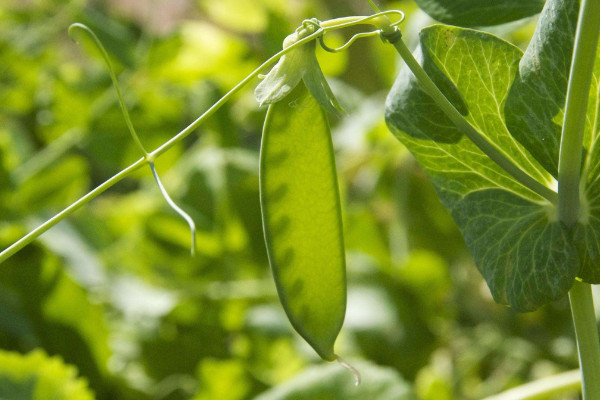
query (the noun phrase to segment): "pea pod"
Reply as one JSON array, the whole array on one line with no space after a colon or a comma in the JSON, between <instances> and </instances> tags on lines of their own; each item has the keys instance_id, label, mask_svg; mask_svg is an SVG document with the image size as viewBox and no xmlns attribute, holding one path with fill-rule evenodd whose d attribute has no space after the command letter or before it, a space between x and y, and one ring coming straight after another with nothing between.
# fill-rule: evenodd
<instances>
[{"instance_id":1,"label":"pea pod","mask_svg":"<svg viewBox=\"0 0 600 400\"><path fill-rule=\"evenodd\" d=\"M327 114L301 83L283 100L269 106L263 131L260 159L260 192L265 238L269 260L281 302L293 327L316 351L325 360L332 361L336 359L333 348L345 316L346 294L345 259L340 201L335 162Z\"/></svg>"}]
</instances>

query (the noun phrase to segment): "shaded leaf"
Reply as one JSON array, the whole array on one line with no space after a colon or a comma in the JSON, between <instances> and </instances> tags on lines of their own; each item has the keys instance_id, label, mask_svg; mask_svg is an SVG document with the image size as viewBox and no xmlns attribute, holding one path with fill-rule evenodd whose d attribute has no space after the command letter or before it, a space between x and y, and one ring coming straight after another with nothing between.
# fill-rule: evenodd
<instances>
[{"instance_id":1,"label":"shaded leaf","mask_svg":"<svg viewBox=\"0 0 600 400\"><path fill-rule=\"evenodd\" d=\"M558 158L567 86L573 49L574 38L579 6L579 2L571 0L548 1L541 16L533 38L520 61L518 74L509 92L505 108L506 122L512 136L530 150L532 154L554 177L558 177Z\"/></svg>"},{"instance_id":2,"label":"shaded leaf","mask_svg":"<svg viewBox=\"0 0 600 400\"><path fill-rule=\"evenodd\" d=\"M524 18L539 13L544 5L544 0L495 0L491 1L481 0L416 0L418 6L436 20L449 24L467 27L496 25Z\"/></svg>"}]
</instances>

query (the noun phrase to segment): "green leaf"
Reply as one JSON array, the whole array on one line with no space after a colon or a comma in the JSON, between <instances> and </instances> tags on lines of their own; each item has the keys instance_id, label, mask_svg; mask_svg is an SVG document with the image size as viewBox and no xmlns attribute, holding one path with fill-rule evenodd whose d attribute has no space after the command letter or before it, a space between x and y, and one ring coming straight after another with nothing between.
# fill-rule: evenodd
<instances>
[{"instance_id":1,"label":"green leaf","mask_svg":"<svg viewBox=\"0 0 600 400\"><path fill-rule=\"evenodd\" d=\"M344 321L346 298L345 261L340 201L334 155L327 115L304 86L300 85L289 95L288 101L275 103L269 107L264 127L260 163L260 189L264 231L269 259L282 304L293 326L325 360L335 360L333 345Z\"/></svg>"},{"instance_id":2,"label":"green leaf","mask_svg":"<svg viewBox=\"0 0 600 400\"><path fill-rule=\"evenodd\" d=\"M350 374L338 365L323 365L310 368L287 382L268 391L257 397L256 400L361 400L365 399L374 400L417 400L407 382L393 369L379 367L370 363L359 362L355 364L363 376L363 383L356 388L352 383L352 378Z\"/></svg>"},{"instance_id":3,"label":"green leaf","mask_svg":"<svg viewBox=\"0 0 600 400\"><path fill-rule=\"evenodd\" d=\"M579 269L578 257L569 239L567 230L557 221L555 207L518 183L458 131L431 99L422 91L412 74L405 70L399 77L388 97L386 109L386 120L391 130L413 153L431 176L443 203L450 211L463 235L478 268L486 280L496 301L510 305L519 311L531 311L546 303L561 297L569 290ZM529 151L510 134L506 123L505 104L518 73L522 51L492 35L467 29L443 26L434 26L421 31L420 45L416 52L424 68L436 83L457 106L466 119L510 160L534 178L550 187L554 184L554 180Z\"/></svg>"},{"instance_id":4,"label":"green leaf","mask_svg":"<svg viewBox=\"0 0 600 400\"><path fill-rule=\"evenodd\" d=\"M507 125L512 136L530 150L532 154L554 177L558 177L558 159L566 93L579 7L579 2L574 0L551 0L546 4L533 37L519 64L519 72L510 90L505 108Z\"/></svg>"},{"instance_id":5,"label":"green leaf","mask_svg":"<svg viewBox=\"0 0 600 400\"><path fill-rule=\"evenodd\" d=\"M536 32L520 62L519 74L510 91L506 106L507 124L512 135L531 151L537 160L556 177L557 176L560 141L568 79L574 45L575 29L579 11L579 2L575 0L554 0L548 2L542 13ZM600 234L600 212L598 179L600 162L596 138L600 129L599 83L600 79L600 53L598 51L588 106L588 115L584 139L584 161L582 179L585 183L584 202L581 220L574 233L574 242L579 251L580 269L578 276L588 283L600 283L600 243L597 238Z\"/></svg>"},{"instance_id":6,"label":"green leaf","mask_svg":"<svg viewBox=\"0 0 600 400\"><path fill-rule=\"evenodd\" d=\"M9 309L0 318L0 347L23 350L27 348L18 339L21 334L26 334L30 341L38 344L51 354L59 354L68 362L77 365L81 374L85 376L96 392L101 396L107 388L106 381L108 374L106 366L111 353L108 344L108 336L102 306L92 303L87 292L76 284L63 269L63 266L56 257L48 253L37 251L21 252L3 265L7 268L0 278L0 291L4 293L0 298L0 307ZM12 321L2 321L16 312L21 317Z\"/></svg>"},{"instance_id":7,"label":"green leaf","mask_svg":"<svg viewBox=\"0 0 600 400\"><path fill-rule=\"evenodd\" d=\"M94 399L85 381L78 378L75 367L66 365L57 357L48 357L43 351L37 350L25 355L0 350L0 399L21 400L90 400Z\"/></svg>"},{"instance_id":8,"label":"green leaf","mask_svg":"<svg viewBox=\"0 0 600 400\"><path fill-rule=\"evenodd\" d=\"M487 26L500 24L520 19L539 13L544 5L544 0L494 0L490 1L486 0L416 0L419 7L433 18L444 23L466 27L483 26Z\"/></svg>"},{"instance_id":9,"label":"green leaf","mask_svg":"<svg viewBox=\"0 0 600 400\"><path fill-rule=\"evenodd\" d=\"M261 106L265 104L273 104L282 100L303 80L310 93L324 109L335 114L339 113L342 109L327 82L322 72L316 57L316 41L312 40L292 50L283 56L259 85L255 88L255 97ZM307 28L303 28L288 36L284 41L283 48L287 48L299 40L314 32L314 27L308 24Z\"/></svg>"},{"instance_id":10,"label":"green leaf","mask_svg":"<svg viewBox=\"0 0 600 400\"><path fill-rule=\"evenodd\" d=\"M574 239L579 251L581 262L581 270L579 276L587 283L600 283L600 176L600 146L598 146L598 139L600 135L600 46L597 50L587 114L586 135L584 139L584 145L587 155L584 162L582 179L585 183L584 202L582 209L582 217L576 229Z\"/></svg>"}]
</instances>

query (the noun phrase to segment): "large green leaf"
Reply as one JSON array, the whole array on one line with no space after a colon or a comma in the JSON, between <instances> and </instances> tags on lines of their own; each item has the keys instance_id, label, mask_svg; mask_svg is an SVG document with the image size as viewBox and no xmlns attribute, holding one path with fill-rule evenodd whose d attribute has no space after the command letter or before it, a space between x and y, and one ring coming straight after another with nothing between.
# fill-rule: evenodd
<instances>
[{"instance_id":1,"label":"large green leaf","mask_svg":"<svg viewBox=\"0 0 600 400\"><path fill-rule=\"evenodd\" d=\"M302 83L284 99L270 106L266 117L261 148L260 171L260 195L267 251L280 299L293 326L323 358L330 361L336 358L332 348L344 320L346 301L345 260L340 202L333 148L326 112L312 96Z\"/></svg>"},{"instance_id":2,"label":"large green leaf","mask_svg":"<svg viewBox=\"0 0 600 400\"><path fill-rule=\"evenodd\" d=\"M360 362L355 364L363 376L363 383L356 388L352 383L352 375L338 365L331 365L312 367L291 380L264 393L256 398L256 400L360 400L364 399L375 400L415 400L416 398L407 382L402 379L394 369L380 367L364 362Z\"/></svg>"},{"instance_id":3,"label":"large green leaf","mask_svg":"<svg viewBox=\"0 0 600 400\"><path fill-rule=\"evenodd\" d=\"M579 270L577 253L571 244L566 229L557 221L555 209L552 205L518 183L485 155L457 130L430 98L422 91L412 74L405 70L401 74L389 95L386 108L386 119L391 129L418 159L431 176L443 203L451 212L460 229L480 271L485 278L496 301L508 304L520 311L533 310L550 301L560 298L569 290ZM536 159L537 152L530 152L510 134L506 121L506 103L519 71L519 62L523 55L521 50L489 34L466 29L443 26L433 26L422 31L416 55L425 69L453 101L467 120L511 161L534 178L552 188L554 180Z\"/></svg>"},{"instance_id":4,"label":"large green leaf","mask_svg":"<svg viewBox=\"0 0 600 400\"><path fill-rule=\"evenodd\" d=\"M516 20L539 13L544 5L544 0L429 0L416 0L418 5L422 9L435 19L444 23L467 27L496 25Z\"/></svg>"}]
</instances>

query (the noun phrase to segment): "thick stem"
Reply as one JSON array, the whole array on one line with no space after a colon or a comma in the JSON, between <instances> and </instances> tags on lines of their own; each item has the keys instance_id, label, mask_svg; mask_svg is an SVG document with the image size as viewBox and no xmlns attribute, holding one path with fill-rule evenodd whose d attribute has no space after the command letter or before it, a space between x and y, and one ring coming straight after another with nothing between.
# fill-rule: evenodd
<instances>
[{"instance_id":1,"label":"thick stem","mask_svg":"<svg viewBox=\"0 0 600 400\"><path fill-rule=\"evenodd\" d=\"M581 167L582 148L589 94L600 30L600 0L582 0L575 41L575 46L573 55L568 87L564 122L562 132L559 162L559 186L558 205L559 219L568 226L574 225L578 220L580 205L579 191Z\"/></svg>"},{"instance_id":2,"label":"thick stem","mask_svg":"<svg viewBox=\"0 0 600 400\"><path fill-rule=\"evenodd\" d=\"M557 202L557 194L549 188L537 181L506 158L498 148L493 145L465 119L440 90L423 69L402 40L398 34L391 33L385 35L394 46L409 68L413 73L425 91L436 103L461 132L465 134L471 141L493 161L507 172L521 184L553 203Z\"/></svg>"},{"instance_id":3,"label":"thick stem","mask_svg":"<svg viewBox=\"0 0 600 400\"><path fill-rule=\"evenodd\" d=\"M578 347L582 378L583 400L595 400L600 399L600 344L598 333L593 302L591 285L586 283L576 281L573 287L569 293L570 302Z\"/></svg>"},{"instance_id":4,"label":"thick stem","mask_svg":"<svg viewBox=\"0 0 600 400\"><path fill-rule=\"evenodd\" d=\"M600 30L600 0L582 0L575 40L575 44L568 86L565 115L562 132L559 163L559 184L558 215L561 222L570 227L576 224L579 216L580 203L581 160L589 94ZM600 400L600 345L591 289L591 285L576 281L569 295L578 347L582 378L583 400Z\"/></svg>"}]
</instances>

